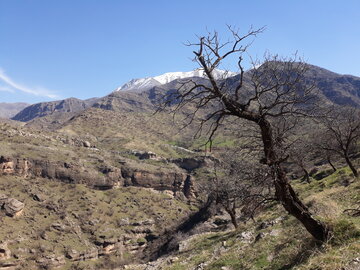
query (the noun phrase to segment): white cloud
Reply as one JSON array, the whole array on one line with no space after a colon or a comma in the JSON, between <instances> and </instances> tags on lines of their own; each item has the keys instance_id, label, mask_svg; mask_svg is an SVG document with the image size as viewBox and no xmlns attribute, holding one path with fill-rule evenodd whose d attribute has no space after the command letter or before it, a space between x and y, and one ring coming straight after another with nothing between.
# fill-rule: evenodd
<instances>
[{"instance_id":1,"label":"white cloud","mask_svg":"<svg viewBox=\"0 0 360 270\"><path fill-rule=\"evenodd\" d=\"M4 71L0 68L0 81L1 81L7 85L3 86L0 86L0 91L15 92L16 90L24 92L33 95L46 97L54 99L58 98L58 96L51 91L47 89L41 88L31 88L20 84L16 82L8 76L6 75Z\"/></svg>"}]
</instances>

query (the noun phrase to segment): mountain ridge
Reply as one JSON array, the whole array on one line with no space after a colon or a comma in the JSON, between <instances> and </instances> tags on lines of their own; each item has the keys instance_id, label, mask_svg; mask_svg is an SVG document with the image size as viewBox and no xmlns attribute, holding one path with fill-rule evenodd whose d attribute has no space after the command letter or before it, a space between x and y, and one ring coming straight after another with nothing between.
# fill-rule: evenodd
<instances>
[{"instance_id":1,"label":"mountain ridge","mask_svg":"<svg viewBox=\"0 0 360 270\"><path fill-rule=\"evenodd\" d=\"M201 69L194 72L166 73L160 76L138 79L133 80L112 92L104 97L85 100L73 98L58 101L38 103L30 106L21 111L11 119L19 121L26 122L50 115L53 120L57 121L59 117L64 118L65 113L67 119L88 108L93 107L108 110L130 112L143 111L150 112L156 110L156 103L162 95L176 91L188 78L205 83L208 81L205 77L186 77L190 75L200 75ZM347 105L360 107L360 78L352 75L344 75L333 72L326 69L309 64L309 69L305 77L314 82L314 84L319 90L325 102L330 102L339 105ZM229 76L225 79L229 81L229 85L235 82L239 76L234 73L227 74L225 71L221 71L214 77ZM245 81L249 79L250 70L244 73ZM156 81L154 78L161 78Z\"/></svg>"}]
</instances>

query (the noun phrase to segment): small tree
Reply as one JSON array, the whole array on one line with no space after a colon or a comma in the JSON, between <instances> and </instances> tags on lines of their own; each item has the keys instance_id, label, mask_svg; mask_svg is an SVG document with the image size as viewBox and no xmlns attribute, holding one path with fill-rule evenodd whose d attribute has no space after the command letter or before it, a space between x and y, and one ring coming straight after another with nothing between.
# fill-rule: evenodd
<instances>
[{"instance_id":1,"label":"small tree","mask_svg":"<svg viewBox=\"0 0 360 270\"><path fill-rule=\"evenodd\" d=\"M222 154L218 162L215 163L214 170L214 176L209 183L208 187L210 196L213 196L216 204L221 205L224 210L228 213L235 228L238 228L237 215L237 210L241 208L246 208L246 215L244 210L241 217L244 219L253 218L255 212L258 207L273 199L269 193L269 174L265 166L250 161L254 158L244 154L243 151L228 151Z\"/></svg>"},{"instance_id":2,"label":"small tree","mask_svg":"<svg viewBox=\"0 0 360 270\"><path fill-rule=\"evenodd\" d=\"M311 156L313 149L313 145L309 142L303 139L299 139L290 149L289 153L291 162L292 162L298 166L302 171L304 173L303 178L307 183L311 183L310 178L309 167L311 163Z\"/></svg>"},{"instance_id":3,"label":"small tree","mask_svg":"<svg viewBox=\"0 0 360 270\"><path fill-rule=\"evenodd\" d=\"M252 71L245 73L242 61L249 45L243 43L248 39L255 36L263 31L263 29L251 30L241 37L233 28L229 27L232 39L226 42L221 42L217 32L209 33L205 36L201 36L196 43L189 43L188 45L196 48L194 52L194 61L198 63L210 83L203 83L196 80L187 80L177 91L166 98L166 104L179 103L175 108L175 112L190 103L195 106L192 119L195 119L195 114L203 109L210 112L200 120L200 130L205 123L211 122L209 137L210 142L215 133L226 118L231 117L246 120L249 125L255 125L262 142L263 156L261 162L270 168L276 199L283 205L287 212L299 220L313 237L321 241L328 239L329 233L328 225L314 218L307 207L300 199L292 187L284 170L282 164L287 157L283 156L282 139L274 134L274 121L281 119L286 126L290 123L288 119L295 118L308 115L313 107L314 98L312 85L309 85L305 77L308 67L305 63L296 59L282 59L276 56L268 56L260 67L254 63ZM215 71L223 61L236 55L240 75L227 80L216 80Z\"/></svg>"},{"instance_id":4,"label":"small tree","mask_svg":"<svg viewBox=\"0 0 360 270\"><path fill-rule=\"evenodd\" d=\"M360 137L360 112L358 109L351 107L346 107L344 108L335 108L331 111L331 115L327 117L323 117L321 121L325 127L325 132L319 131L322 132L320 141L318 141L318 144L321 149L328 153L328 160L330 160L330 156L329 153L333 153L342 157L351 170L354 176L358 178L359 174L353 163L351 159L351 155L355 153L357 150ZM335 172L336 168L332 165Z\"/></svg>"}]
</instances>

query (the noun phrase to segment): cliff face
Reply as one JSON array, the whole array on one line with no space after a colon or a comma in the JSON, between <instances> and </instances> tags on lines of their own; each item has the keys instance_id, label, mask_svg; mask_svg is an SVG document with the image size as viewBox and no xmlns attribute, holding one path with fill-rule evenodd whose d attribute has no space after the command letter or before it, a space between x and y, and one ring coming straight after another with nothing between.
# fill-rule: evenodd
<instances>
[{"instance_id":1,"label":"cliff face","mask_svg":"<svg viewBox=\"0 0 360 270\"><path fill-rule=\"evenodd\" d=\"M135 186L148 188L152 188L156 190L167 190L173 192L174 196L182 194L189 198L193 196L193 190L194 186L192 178L185 173L169 171L167 172L154 172L136 169L124 165L120 168L111 166L105 166L98 170L91 168L86 168L74 163L63 163L51 161L35 160L8 157L0 156L0 175L12 175L21 176L26 178L35 177L41 177L56 180L67 183L78 184L85 184L90 187L103 190L115 188L123 186Z\"/></svg>"}]
</instances>

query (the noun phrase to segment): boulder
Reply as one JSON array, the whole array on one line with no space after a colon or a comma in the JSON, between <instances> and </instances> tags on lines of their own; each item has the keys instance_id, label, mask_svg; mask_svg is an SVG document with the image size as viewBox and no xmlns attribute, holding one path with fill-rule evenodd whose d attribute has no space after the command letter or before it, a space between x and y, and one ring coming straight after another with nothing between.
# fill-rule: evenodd
<instances>
[{"instance_id":1,"label":"boulder","mask_svg":"<svg viewBox=\"0 0 360 270\"><path fill-rule=\"evenodd\" d=\"M84 141L83 144L84 147L88 148L92 147L91 146L90 142L86 141Z\"/></svg>"},{"instance_id":2,"label":"boulder","mask_svg":"<svg viewBox=\"0 0 360 270\"><path fill-rule=\"evenodd\" d=\"M7 215L12 217L21 215L22 212L24 208L25 204L21 202L14 198L10 198L5 201L4 206L5 212Z\"/></svg>"}]
</instances>

